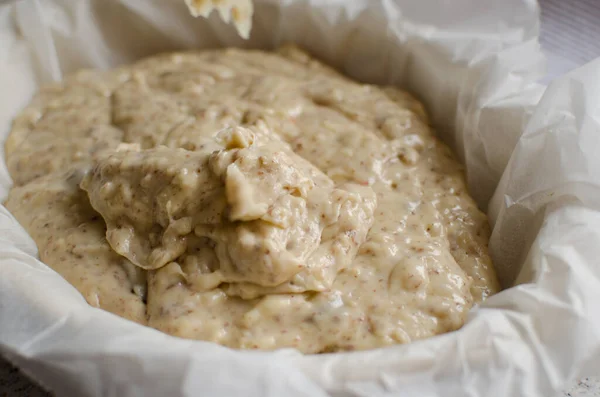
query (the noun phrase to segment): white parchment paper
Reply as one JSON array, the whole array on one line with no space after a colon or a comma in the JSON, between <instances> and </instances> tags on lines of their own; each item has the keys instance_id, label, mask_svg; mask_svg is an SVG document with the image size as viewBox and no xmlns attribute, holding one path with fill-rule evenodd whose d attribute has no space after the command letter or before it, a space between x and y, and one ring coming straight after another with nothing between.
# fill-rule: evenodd
<instances>
[{"instance_id":1,"label":"white parchment paper","mask_svg":"<svg viewBox=\"0 0 600 397\"><path fill-rule=\"evenodd\" d=\"M541 75L543 61L537 41L539 12L534 1L520 0L345 0L255 0L254 29L247 43L215 16L206 21L192 18L182 0L23 0L0 6L0 133L6 138L12 117L25 105L38 86L82 67L108 68L162 51L232 45L267 49L292 40L355 78L368 82L397 84L412 91L426 104L438 132L465 164L470 188L482 209L487 209L494 229L490 247L500 278L507 289L471 312L467 324L459 331L415 343L362 352L305 356L291 349L272 352L236 351L208 343L174 338L88 306L76 290L36 258L36 246L4 207L0 207L0 351L60 396L388 396L553 396L567 380L600 370L600 311L593 309L600 300L600 108L600 60L555 81L538 101L544 89L534 83ZM5 198L11 182L3 163L0 167L0 198Z\"/></svg>"}]
</instances>

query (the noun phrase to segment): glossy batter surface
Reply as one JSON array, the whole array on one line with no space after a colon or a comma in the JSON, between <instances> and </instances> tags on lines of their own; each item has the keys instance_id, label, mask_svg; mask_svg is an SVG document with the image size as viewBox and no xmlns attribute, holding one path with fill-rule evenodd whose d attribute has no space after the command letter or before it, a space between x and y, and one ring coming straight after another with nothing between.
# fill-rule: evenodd
<instances>
[{"instance_id":1,"label":"glossy batter surface","mask_svg":"<svg viewBox=\"0 0 600 397\"><path fill-rule=\"evenodd\" d=\"M310 353L371 348L416 340L460 328L471 306L499 290L487 249L489 232L486 218L468 195L460 166L432 133L420 103L398 88L357 84L293 47L284 47L274 53L232 49L158 55L112 71L83 71L58 84L41 88L29 107L16 118L6 145L7 163L15 184L5 204L37 242L41 258L81 291L89 303L174 335L217 342L231 347L270 349L289 346Z\"/></svg>"}]
</instances>

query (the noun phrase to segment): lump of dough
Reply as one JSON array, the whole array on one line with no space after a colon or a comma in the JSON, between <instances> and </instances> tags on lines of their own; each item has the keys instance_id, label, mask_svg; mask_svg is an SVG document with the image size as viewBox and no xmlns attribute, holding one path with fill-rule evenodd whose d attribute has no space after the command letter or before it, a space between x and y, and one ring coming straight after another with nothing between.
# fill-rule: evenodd
<instances>
[{"instance_id":1,"label":"lump of dough","mask_svg":"<svg viewBox=\"0 0 600 397\"><path fill-rule=\"evenodd\" d=\"M219 13L221 17L226 23L233 22L240 36L245 39L248 39L252 25L253 5L251 0L185 0L191 14L195 17L201 16L206 18L210 15L212 11L216 9Z\"/></svg>"},{"instance_id":2,"label":"lump of dough","mask_svg":"<svg viewBox=\"0 0 600 397\"><path fill-rule=\"evenodd\" d=\"M213 250L215 259L204 265L207 273L193 281L198 289L212 289L225 282L229 294L250 298L274 292L320 291L330 288L338 272L351 264L372 225L377 198L370 187L349 184L339 188L324 174L310 163L293 153L286 144L264 128L249 129L238 127L222 131L214 138L209 138L194 152L163 147L145 150L129 146L120 151L101 157L80 185L88 194L91 204L107 222L107 239L114 250L144 269L158 269L172 262L207 261L206 249Z\"/></svg>"}]
</instances>

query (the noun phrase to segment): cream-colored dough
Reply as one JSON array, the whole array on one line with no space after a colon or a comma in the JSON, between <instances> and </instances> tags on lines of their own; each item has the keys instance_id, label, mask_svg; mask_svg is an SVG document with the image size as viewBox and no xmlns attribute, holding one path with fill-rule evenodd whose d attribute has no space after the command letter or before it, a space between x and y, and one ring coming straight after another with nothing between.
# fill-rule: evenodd
<instances>
[{"instance_id":1,"label":"cream-colored dough","mask_svg":"<svg viewBox=\"0 0 600 397\"><path fill-rule=\"evenodd\" d=\"M253 5L252 0L184 0L191 14L195 17L201 16L207 18L215 9L226 23L233 22L239 34L243 38L248 39L249 37L252 25Z\"/></svg>"},{"instance_id":2,"label":"cream-colored dough","mask_svg":"<svg viewBox=\"0 0 600 397\"><path fill-rule=\"evenodd\" d=\"M6 205L37 242L41 258L81 291L89 303L177 336L217 342L231 347L269 349L291 346L308 353L371 348L421 339L461 327L471 306L500 289L487 251L488 221L468 195L461 168L445 145L434 137L420 103L399 89L357 83L328 68L295 47L284 47L273 53L234 49L215 50L158 55L112 71L83 71L55 85L43 87L30 104L16 119L6 145L7 164L15 183Z\"/></svg>"}]
</instances>

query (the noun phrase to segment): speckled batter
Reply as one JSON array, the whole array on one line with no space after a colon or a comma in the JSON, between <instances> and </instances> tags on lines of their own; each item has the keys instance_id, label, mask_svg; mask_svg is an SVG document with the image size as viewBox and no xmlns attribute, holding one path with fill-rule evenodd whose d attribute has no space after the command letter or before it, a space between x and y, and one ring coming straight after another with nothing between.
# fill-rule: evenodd
<instances>
[{"instance_id":1,"label":"speckled batter","mask_svg":"<svg viewBox=\"0 0 600 397\"><path fill-rule=\"evenodd\" d=\"M177 336L217 342L231 347L269 349L291 346L308 353L371 348L416 340L460 328L471 306L499 290L487 249L488 221L468 195L460 165L433 135L420 103L399 89L355 83L290 45L273 53L234 49L216 50L158 55L112 71L82 71L58 84L43 87L30 104L15 120L6 145L7 163L15 184L5 204L37 242L41 258L81 291L90 304Z\"/></svg>"}]
</instances>

